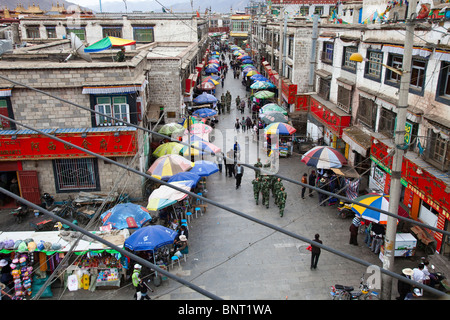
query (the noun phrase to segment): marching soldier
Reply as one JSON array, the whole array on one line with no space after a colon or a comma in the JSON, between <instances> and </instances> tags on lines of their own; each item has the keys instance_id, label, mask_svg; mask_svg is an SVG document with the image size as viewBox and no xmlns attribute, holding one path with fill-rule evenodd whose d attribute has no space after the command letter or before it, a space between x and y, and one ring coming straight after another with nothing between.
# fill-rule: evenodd
<instances>
[{"instance_id":1,"label":"marching soldier","mask_svg":"<svg viewBox=\"0 0 450 320\"><path fill-rule=\"evenodd\" d=\"M270 167L270 162L264 165L262 163L260 158L258 158L256 164L255 162L254 167L258 168L259 169L255 169L255 178L261 176L261 172L260 168L263 168Z\"/></svg>"},{"instance_id":2,"label":"marching soldier","mask_svg":"<svg viewBox=\"0 0 450 320\"><path fill-rule=\"evenodd\" d=\"M273 193L275 204L278 205L278 199L281 188L283 187L283 183L281 182L281 178L277 178L273 185Z\"/></svg>"},{"instance_id":3,"label":"marching soldier","mask_svg":"<svg viewBox=\"0 0 450 320\"><path fill-rule=\"evenodd\" d=\"M283 217L284 211L287 195L287 194L284 187L281 187L277 198L280 215L280 217Z\"/></svg>"},{"instance_id":4,"label":"marching soldier","mask_svg":"<svg viewBox=\"0 0 450 320\"><path fill-rule=\"evenodd\" d=\"M265 207L268 208L269 208L270 187L270 181L268 176L264 176L262 182L261 190L262 194L262 204L267 206Z\"/></svg>"},{"instance_id":5,"label":"marching soldier","mask_svg":"<svg viewBox=\"0 0 450 320\"><path fill-rule=\"evenodd\" d=\"M225 98L226 104L227 112L230 113L231 101L232 98L230 92L227 90Z\"/></svg>"},{"instance_id":6,"label":"marching soldier","mask_svg":"<svg viewBox=\"0 0 450 320\"><path fill-rule=\"evenodd\" d=\"M261 182L259 177L255 177L255 178L252 182L253 186L254 198L256 202L256 205L258 205L259 199L259 194L261 191Z\"/></svg>"}]
</instances>

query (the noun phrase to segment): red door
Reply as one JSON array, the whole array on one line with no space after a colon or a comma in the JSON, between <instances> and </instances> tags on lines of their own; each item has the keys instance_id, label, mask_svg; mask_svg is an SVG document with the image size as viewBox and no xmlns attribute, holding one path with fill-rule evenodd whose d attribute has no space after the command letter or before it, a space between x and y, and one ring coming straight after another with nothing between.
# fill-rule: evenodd
<instances>
[{"instance_id":1,"label":"red door","mask_svg":"<svg viewBox=\"0 0 450 320\"><path fill-rule=\"evenodd\" d=\"M22 197L27 200L35 204L39 204L41 203L39 187L38 179L36 171L18 171L19 181L19 185L21 192Z\"/></svg>"}]
</instances>

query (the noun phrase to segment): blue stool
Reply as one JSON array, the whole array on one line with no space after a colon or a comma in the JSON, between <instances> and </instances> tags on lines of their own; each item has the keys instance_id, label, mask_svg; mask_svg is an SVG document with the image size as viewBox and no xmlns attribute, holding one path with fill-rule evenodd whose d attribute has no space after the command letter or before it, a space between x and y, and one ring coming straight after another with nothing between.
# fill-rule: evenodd
<instances>
[{"instance_id":1,"label":"blue stool","mask_svg":"<svg viewBox=\"0 0 450 320\"><path fill-rule=\"evenodd\" d=\"M190 212L186 212L186 216L187 216L188 223L190 223L190 216L193 214Z\"/></svg>"},{"instance_id":2,"label":"blue stool","mask_svg":"<svg viewBox=\"0 0 450 320\"><path fill-rule=\"evenodd\" d=\"M203 204L203 200L202 200L198 198L196 198L196 203L199 204ZM202 196L202 193L197 193L197 195Z\"/></svg>"},{"instance_id":3,"label":"blue stool","mask_svg":"<svg viewBox=\"0 0 450 320\"><path fill-rule=\"evenodd\" d=\"M202 210L200 207L196 207L195 210L195 214L197 219L197 213L200 212L201 216L203 215Z\"/></svg>"},{"instance_id":4,"label":"blue stool","mask_svg":"<svg viewBox=\"0 0 450 320\"><path fill-rule=\"evenodd\" d=\"M181 266L178 256L175 256L175 255L171 257L172 263L172 267L173 269L173 265L175 261L177 261L180 268Z\"/></svg>"}]
</instances>

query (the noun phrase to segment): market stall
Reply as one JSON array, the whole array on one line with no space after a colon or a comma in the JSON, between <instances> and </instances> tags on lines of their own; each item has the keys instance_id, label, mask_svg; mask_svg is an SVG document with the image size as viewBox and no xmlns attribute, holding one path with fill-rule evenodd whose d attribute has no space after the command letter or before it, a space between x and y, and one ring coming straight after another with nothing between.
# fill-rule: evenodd
<instances>
[{"instance_id":1,"label":"market stall","mask_svg":"<svg viewBox=\"0 0 450 320\"><path fill-rule=\"evenodd\" d=\"M7 261L12 271L13 279L14 298L18 300L32 297L49 276L63 260L65 256L71 249L77 239L82 236L72 251L74 255L67 262L67 266L63 266L63 271L57 275L60 280L72 290L85 289L94 290L99 287L120 287L120 277L125 274L125 266L121 256L118 252L87 236L76 232L62 230L58 231L38 232L31 231L15 232L1 232L0 237L0 251L1 259ZM119 247L123 247L124 242L129 235L129 230L122 230L92 232ZM47 295L51 295L51 290L47 288Z\"/></svg>"},{"instance_id":2,"label":"market stall","mask_svg":"<svg viewBox=\"0 0 450 320\"><path fill-rule=\"evenodd\" d=\"M266 136L271 135L278 135L278 139L277 143L277 147L280 156L285 157L292 155L293 151L293 135L296 131L296 129L288 124L280 122L274 122L265 127L264 131ZM274 141L271 141L272 146L274 143ZM269 148L269 143L268 146Z\"/></svg>"}]
</instances>

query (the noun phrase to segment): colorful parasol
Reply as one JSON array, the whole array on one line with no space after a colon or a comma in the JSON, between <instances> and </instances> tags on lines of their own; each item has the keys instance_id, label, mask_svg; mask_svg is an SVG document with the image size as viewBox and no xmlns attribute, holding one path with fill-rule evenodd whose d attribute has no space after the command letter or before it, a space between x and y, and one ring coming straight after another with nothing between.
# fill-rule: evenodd
<instances>
[{"instance_id":1,"label":"colorful parasol","mask_svg":"<svg viewBox=\"0 0 450 320\"><path fill-rule=\"evenodd\" d=\"M257 90L266 89L275 88L275 84L274 86L271 82L265 81L255 81L254 83L250 85L250 88L253 89Z\"/></svg>"},{"instance_id":2,"label":"colorful parasol","mask_svg":"<svg viewBox=\"0 0 450 320\"><path fill-rule=\"evenodd\" d=\"M160 157L165 155L174 154L179 155L184 146L181 144L177 142L169 142L162 144L157 147L152 154L156 157Z\"/></svg>"},{"instance_id":3,"label":"colorful parasol","mask_svg":"<svg viewBox=\"0 0 450 320\"><path fill-rule=\"evenodd\" d=\"M172 176L178 173L188 171L193 167L194 163L187 159L179 155L164 155L154 161L154 162L150 167L147 172L157 179L166 180Z\"/></svg>"},{"instance_id":4,"label":"colorful parasol","mask_svg":"<svg viewBox=\"0 0 450 320\"><path fill-rule=\"evenodd\" d=\"M254 70L249 70L251 71L247 72L246 76L249 77L251 77L255 75L259 75L260 74L257 70L253 69Z\"/></svg>"},{"instance_id":5,"label":"colorful parasol","mask_svg":"<svg viewBox=\"0 0 450 320\"><path fill-rule=\"evenodd\" d=\"M337 150L331 147L327 146L317 146L306 152L302 157L301 162L305 163L306 165L322 169L341 168L343 164L347 164L347 159Z\"/></svg>"},{"instance_id":6,"label":"colorful parasol","mask_svg":"<svg viewBox=\"0 0 450 320\"><path fill-rule=\"evenodd\" d=\"M266 134L273 134L286 135L290 135L296 132L295 128L285 123L279 122L275 122L266 126L264 130Z\"/></svg>"},{"instance_id":7,"label":"colorful parasol","mask_svg":"<svg viewBox=\"0 0 450 320\"><path fill-rule=\"evenodd\" d=\"M114 37L109 36L100 40L89 46L84 49L85 52L97 52L101 51L106 50L112 47L119 47L123 46L132 45L136 43L136 41L135 40L131 40Z\"/></svg>"},{"instance_id":8,"label":"colorful parasol","mask_svg":"<svg viewBox=\"0 0 450 320\"><path fill-rule=\"evenodd\" d=\"M216 86L213 82L207 81L205 81L196 86L198 89L207 91L214 90Z\"/></svg>"},{"instance_id":9,"label":"colorful parasol","mask_svg":"<svg viewBox=\"0 0 450 320\"><path fill-rule=\"evenodd\" d=\"M213 109L209 108L200 108L202 109L198 109L192 113L195 116L202 118L206 118L211 117L217 114L217 111Z\"/></svg>"},{"instance_id":10,"label":"colorful parasol","mask_svg":"<svg viewBox=\"0 0 450 320\"><path fill-rule=\"evenodd\" d=\"M195 187L201 178L200 176L192 172L188 171L186 172L179 173L171 177L168 181L169 183L174 182L192 181L193 185L193 187Z\"/></svg>"},{"instance_id":11,"label":"colorful parasol","mask_svg":"<svg viewBox=\"0 0 450 320\"><path fill-rule=\"evenodd\" d=\"M101 215L103 226L110 224L113 229L139 228L148 221L152 219L147 209L139 205L131 203L121 203L108 210Z\"/></svg>"},{"instance_id":12,"label":"colorful parasol","mask_svg":"<svg viewBox=\"0 0 450 320\"><path fill-rule=\"evenodd\" d=\"M175 239L178 234L176 230L173 230L160 225L150 225L152 226L147 226L138 230L125 240L124 247L130 250L135 251L155 251L160 248L164 246L173 244Z\"/></svg>"},{"instance_id":13,"label":"colorful parasol","mask_svg":"<svg viewBox=\"0 0 450 320\"><path fill-rule=\"evenodd\" d=\"M214 154L218 153L222 150L221 149L215 145L209 142L205 141L198 140L193 142L192 141L191 146L194 148L191 148L191 155L192 153L193 155L192 150L199 151L199 149L201 154ZM189 150L187 146L184 146L182 150L183 155L188 155Z\"/></svg>"},{"instance_id":14,"label":"colorful parasol","mask_svg":"<svg viewBox=\"0 0 450 320\"><path fill-rule=\"evenodd\" d=\"M194 103L199 104L204 104L213 103L217 102L217 98L213 95L203 92L203 93L199 95L195 98L193 100Z\"/></svg>"},{"instance_id":15,"label":"colorful parasol","mask_svg":"<svg viewBox=\"0 0 450 320\"><path fill-rule=\"evenodd\" d=\"M275 93L267 90L261 90L263 91L256 92L254 95L255 98L260 99L268 99L274 97Z\"/></svg>"},{"instance_id":16,"label":"colorful parasol","mask_svg":"<svg viewBox=\"0 0 450 320\"><path fill-rule=\"evenodd\" d=\"M265 105L260 109L260 113L272 112L273 111L280 112L287 116L288 114L286 110L282 107L274 103L270 103Z\"/></svg>"},{"instance_id":17,"label":"colorful parasol","mask_svg":"<svg viewBox=\"0 0 450 320\"><path fill-rule=\"evenodd\" d=\"M180 124L182 125L185 130L188 126L188 123L191 127L193 124L200 123L201 123L201 120L191 116L187 117L189 118L183 118Z\"/></svg>"},{"instance_id":18,"label":"colorful parasol","mask_svg":"<svg viewBox=\"0 0 450 320\"><path fill-rule=\"evenodd\" d=\"M208 176L219 171L218 166L218 165L210 161L202 160L198 161L195 161L194 166L190 171L190 172L198 174L200 176Z\"/></svg>"},{"instance_id":19,"label":"colorful parasol","mask_svg":"<svg viewBox=\"0 0 450 320\"><path fill-rule=\"evenodd\" d=\"M201 122L197 123L194 123L190 128L190 134L199 135L203 138L204 134L208 134L212 132L213 128L212 127ZM188 132L185 132L185 134L188 134Z\"/></svg>"},{"instance_id":20,"label":"colorful parasol","mask_svg":"<svg viewBox=\"0 0 450 320\"><path fill-rule=\"evenodd\" d=\"M383 195L372 193L355 198L354 201L385 211L389 211L389 206L388 195ZM373 222L383 224L387 224L387 215L378 211L361 206L354 203L352 205L352 209L355 213L359 217Z\"/></svg>"},{"instance_id":21,"label":"colorful parasol","mask_svg":"<svg viewBox=\"0 0 450 320\"><path fill-rule=\"evenodd\" d=\"M169 123L163 125L158 132L158 133L170 136L175 133L183 133L185 128L180 124L176 123Z\"/></svg>"},{"instance_id":22,"label":"colorful parasol","mask_svg":"<svg viewBox=\"0 0 450 320\"><path fill-rule=\"evenodd\" d=\"M268 112L260 114L260 118L264 123L268 124L276 122L288 123L288 117L282 113L281 112L277 112L273 111L272 112Z\"/></svg>"}]
</instances>

